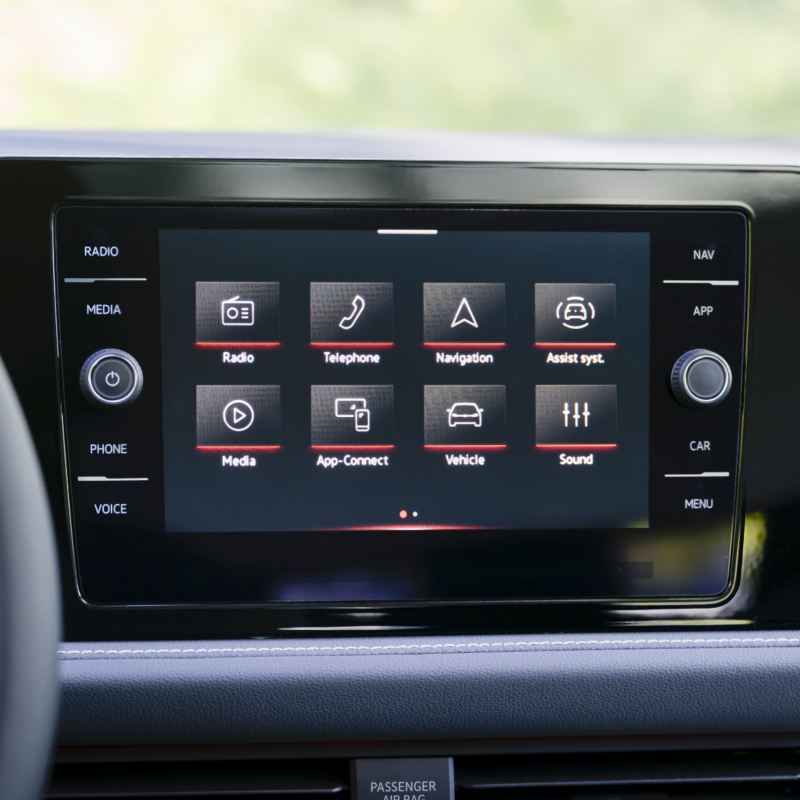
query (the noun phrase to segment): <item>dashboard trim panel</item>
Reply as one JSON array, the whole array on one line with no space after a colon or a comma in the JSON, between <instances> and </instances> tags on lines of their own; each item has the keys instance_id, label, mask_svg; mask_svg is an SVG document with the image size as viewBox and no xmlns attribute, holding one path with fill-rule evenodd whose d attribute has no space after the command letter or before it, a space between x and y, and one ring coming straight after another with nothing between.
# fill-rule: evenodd
<instances>
[{"instance_id":1,"label":"dashboard trim panel","mask_svg":"<svg viewBox=\"0 0 800 800\"><path fill-rule=\"evenodd\" d=\"M791 334L790 316L796 278L781 269L782 255L797 245L794 221L800 208L799 170L788 165L760 167L756 158L743 166L684 166L693 156L676 145L670 164L526 163L403 163L340 161L221 161L205 160L70 158L57 160L17 157L0 160L0 179L17 188L14 199L0 199L5 239L0 245L0 260L15 265L7 297L49 293L51 282L42 262L52 265L48 236L50 211L59 202L91 202L98 197L114 197L120 202L261 204L269 200L347 205L369 199L379 205L410 201L433 205L470 204L623 207L706 207L750 209L753 259L746 418L744 427L743 500L747 517L743 581L727 602L714 608L628 609L605 607L592 611L562 603L531 607L475 608L470 631L557 630L611 630L625 625L698 627L734 625L769 629L792 628L794 595L787 576L800 559L788 534L798 517L796 480L783 468L800 439L792 424L775 432L768 409L791 402L799 380L791 373L775 373L784 343ZM358 617L359 610L336 610L324 619L300 608L290 610L280 627L266 618L262 608L183 609L88 609L73 592L66 593L67 634L72 640L209 638L302 635L302 631L351 630L375 637L387 619ZM56 447L57 389L55 378L28 370L32 358L43 364L55 362L51 307L29 308L3 306L9 330L30 330L26 352L3 352L32 424L55 507L64 501ZM403 612L391 623L403 631L464 631L464 620L444 608L429 619ZM68 587L72 564L62 521L59 532L63 574Z\"/></svg>"}]
</instances>

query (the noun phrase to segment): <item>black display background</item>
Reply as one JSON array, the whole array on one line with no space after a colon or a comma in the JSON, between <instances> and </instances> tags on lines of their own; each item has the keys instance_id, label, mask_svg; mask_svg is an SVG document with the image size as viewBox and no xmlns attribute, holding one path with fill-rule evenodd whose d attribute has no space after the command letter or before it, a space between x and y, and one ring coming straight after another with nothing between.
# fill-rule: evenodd
<instances>
[{"instance_id":1,"label":"black display background","mask_svg":"<svg viewBox=\"0 0 800 800\"><path fill-rule=\"evenodd\" d=\"M245 532L399 526L448 526L507 529L648 527L650 247L648 233L604 232L539 232L524 229L540 224L535 214L520 212L435 212L438 236L378 235L375 228L322 230L327 215L298 210L291 223L313 229L271 230L275 216L265 209L258 230L218 230L162 229L159 235L164 402L166 530L176 532ZM310 385L375 383L394 387L394 449L389 455L389 467L326 469L316 465L320 454L310 451ZM309 283L320 280L392 282L394 286L394 349L379 351L381 364L344 366L325 364L322 351L309 348ZM254 468L221 468L221 454L194 452L194 384L281 384L282 451L253 454ZM423 349L423 283L448 281L505 283L507 348L491 351L495 364L461 366L435 364L435 351ZM222 364L221 352L194 348L194 281L256 281L280 282L281 349L253 351L254 364ZM616 284L616 349L578 352L602 354L603 366L546 365L546 354L579 351L533 348L534 282L612 283ZM483 467L447 467L444 452L423 452L423 386L500 384L506 386L506 451L481 453L487 462ZM535 384L617 384L618 450L595 453L593 466L559 466L559 452L535 452L534 391ZM408 226L406 213L367 214L378 227ZM365 212L352 211L349 219L337 214L334 222L348 227L359 224ZM446 536L448 547L459 548L464 537L431 529L430 537ZM248 340L249 328L229 331ZM402 508L410 514L404 522L397 515ZM467 344L457 352L475 352Z\"/></svg>"}]
</instances>

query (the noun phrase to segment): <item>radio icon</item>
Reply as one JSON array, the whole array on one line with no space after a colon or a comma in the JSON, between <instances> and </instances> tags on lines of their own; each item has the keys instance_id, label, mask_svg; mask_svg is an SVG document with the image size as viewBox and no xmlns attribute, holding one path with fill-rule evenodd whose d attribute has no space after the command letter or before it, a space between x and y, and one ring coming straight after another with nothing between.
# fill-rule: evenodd
<instances>
[{"instance_id":1,"label":"radio icon","mask_svg":"<svg viewBox=\"0 0 800 800\"><path fill-rule=\"evenodd\" d=\"M254 301L248 300L243 300L237 295L221 302L221 320L223 326L253 326L255 322L255 306Z\"/></svg>"}]
</instances>

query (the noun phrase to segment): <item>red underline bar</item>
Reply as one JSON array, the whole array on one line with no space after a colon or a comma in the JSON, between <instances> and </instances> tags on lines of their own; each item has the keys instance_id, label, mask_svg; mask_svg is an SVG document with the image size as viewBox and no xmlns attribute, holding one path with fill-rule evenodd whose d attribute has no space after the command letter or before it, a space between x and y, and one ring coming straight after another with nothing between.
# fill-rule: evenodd
<instances>
[{"instance_id":1,"label":"red underline bar","mask_svg":"<svg viewBox=\"0 0 800 800\"><path fill-rule=\"evenodd\" d=\"M611 451L617 449L618 445L610 443L598 444L537 444L533 447L538 450L549 451L571 451Z\"/></svg>"},{"instance_id":2,"label":"red underline bar","mask_svg":"<svg viewBox=\"0 0 800 800\"><path fill-rule=\"evenodd\" d=\"M452 525L442 524L432 524L428 525L422 524L388 524L386 525L374 525L352 526L330 529L329 530L342 532L377 531L389 531L393 532L402 531L461 531L494 530L487 526Z\"/></svg>"},{"instance_id":3,"label":"red underline bar","mask_svg":"<svg viewBox=\"0 0 800 800\"><path fill-rule=\"evenodd\" d=\"M312 451L325 452L385 452L395 450L395 445L391 444L386 445L378 444L373 445L311 445L310 448Z\"/></svg>"},{"instance_id":4,"label":"red underline bar","mask_svg":"<svg viewBox=\"0 0 800 800\"><path fill-rule=\"evenodd\" d=\"M422 346L427 349L441 349L445 350L460 349L484 349L488 350L503 349L507 347L507 342L423 342Z\"/></svg>"},{"instance_id":5,"label":"red underline bar","mask_svg":"<svg viewBox=\"0 0 800 800\"><path fill-rule=\"evenodd\" d=\"M462 452L466 451L499 452L507 449L507 444L501 444L427 444L422 446L424 450L435 452Z\"/></svg>"},{"instance_id":6,"label":"red underline bar","mask_svg":"<svg viewBox=\"0 0 800 800\"><path fill-rule=\"evenodd\" d=\"M322 342L314 341L309 343L309 346L314 349L323 349L327 348L334 349L367 349L369 350L390 349L395 346L395 342L339 342L335 341L327 342Z\"/></svg>"},{"instance_id":7,"label":"red underline bar","mask_svg":"<svg viewBox=\"0 0 800 800\"><path fill-rule=\"evenodd\" d=\"M617 343L613 342L600 342L596 343L580 342L534 342L533 347L541 349L587 349L591 350L596 349L613 349L617 347Z\"/></svg>"},{"instance_id":8,"label":"red underline bar","mask_svg":"<svg viewBox=\"0 0 800 800\"><path fill-rule=\"evenodd\" d=\"M224 452L276 452L282 449L282 445L219 445L215 446L209 445L196 445L195 450L199 452L207 452L211 453Z\"/></svg>"},{"instance_id":9,"label":"red underline bar","mask_svg":"<svg viewBox=\"0 0 800 800\"><path fill-rule=\"evenodd\" d=\"M281 347L281 342L213 342L204 342L196 342L195 346L201 349L276 349Z\"/></svg>"}]
</instances>

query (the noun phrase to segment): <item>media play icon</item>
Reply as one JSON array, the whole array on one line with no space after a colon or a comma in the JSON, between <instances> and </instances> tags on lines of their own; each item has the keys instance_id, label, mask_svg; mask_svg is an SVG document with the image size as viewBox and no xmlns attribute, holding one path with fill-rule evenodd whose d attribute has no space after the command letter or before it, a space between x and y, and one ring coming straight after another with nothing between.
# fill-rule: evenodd
<instances>
[{"instance_id":1,"label":"media play icon","mask_svg":"<svg viewBox=\"0 0 800 800\"><path fill-rule=\"evenodd\" d=\"M222 416L224 424L231 430L237 432L241 432L245 431L252 425L255 418L255 412L252 405L246 401L241 399L234 399L227 403L223 409Z\"/></svg>"},{"instance_id":2,"label":"media play icon","mask_svg":"<svg viewBox=\"0 0 800 800\"><path fill-rule=\"evenodd\" d=\"M223 450L226 446L236 449L251 447L258 450L279 449L280 441L280 387L276 385L197 385L196 390L196 444L198 449Z\"/></svg>"}]
</instances>

